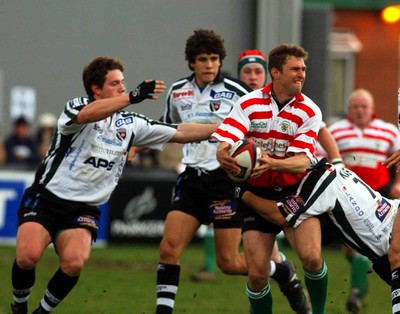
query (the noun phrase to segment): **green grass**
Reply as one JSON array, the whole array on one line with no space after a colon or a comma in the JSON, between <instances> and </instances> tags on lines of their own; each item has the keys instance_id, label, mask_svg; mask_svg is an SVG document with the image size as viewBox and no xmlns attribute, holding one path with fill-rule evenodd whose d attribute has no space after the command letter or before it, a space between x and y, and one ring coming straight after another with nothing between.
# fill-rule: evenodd
<instances>
[{"instance_id":1,"label":"green grass","mask_svg":"<svg viewBox=\"0 0 400 314\"><path fill-rule=\"evenodd\" d=\"M156 270L158 258L158 247L154 245L133 245L127 246L110 246L105 248L93 247L91 258L84 270L77 285L74 289L55 311L55 313L74 314L98 313L111 314L117 313L148 314L154 314L156 298ZM182 258L182 269L180 285L175 305L174 313L213 314L238 314L249 313L249 304L245 292L246 277L230 276L218 272L217 281L210 283L192 283L188 277L203 266L203 250L201 245L193 244L186 251ZM323 254L329 268L329 281L327 309L328 314L345 313L345 302L349 288L349 266L343 254L338 249L324 249ZM376 274L371 274L369 280L369 290L364 302L363 314L391 313L390 287L380 280ZM0 245L0 314L9 313L9 305L11 301L11 279L10 271L14 256L14 247ZM37 267L36 276L36 283L30 298L29 306L31 311L36 307L46 287L48 280L57 267L57 257L52 249L48 249ZM281 314L292 313L286 300L280 292L275 282L271 281L274 300L274 313ZM285 248L285 254L297 265L299 277L303 280L303 273L298 259L290 248Z\"/></svg>"}]
</instances>

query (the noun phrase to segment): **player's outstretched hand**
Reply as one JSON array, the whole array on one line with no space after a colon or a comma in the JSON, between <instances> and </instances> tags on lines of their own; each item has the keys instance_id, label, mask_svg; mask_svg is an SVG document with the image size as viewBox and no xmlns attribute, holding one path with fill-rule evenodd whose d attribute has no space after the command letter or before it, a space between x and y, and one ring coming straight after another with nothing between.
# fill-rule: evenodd
<instances>
[{"instance_id":1,"label":"player's outstretched hand","mask_svg":"<svg viewBox=\"0 0 400 314\"><path fill-rule=\"evenodd\" d=\"M388 168L392 166L396 165L396 172L399 172L400 168L400 150L399 150L395 152L385 160L385 161L381 163Z\"/></svg>"},{"instance_id":2,"label":"player's outstretched hand","mask_svg":"<svg viewBox=\"0 0 400 314\"><path fill-rule=\"evenodd\" d=\"M166 87L164 81L158 80L146 80L137 86L137 88L129 93L130 102L131 104L135 104L140 102L146 99L158 99L158 96L152 94L157 93L161 93L165 91Z\"/></svg>"}]
</instances>

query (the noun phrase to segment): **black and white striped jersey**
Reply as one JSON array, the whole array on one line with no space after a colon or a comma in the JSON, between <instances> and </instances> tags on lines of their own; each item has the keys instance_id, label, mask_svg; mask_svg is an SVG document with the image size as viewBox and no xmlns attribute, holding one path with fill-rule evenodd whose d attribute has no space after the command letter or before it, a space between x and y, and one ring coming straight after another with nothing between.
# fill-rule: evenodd
<instances>
[{"instance_id":1,"label":"black and white striped jersey","mask_svg":"<svg viewBox=\"0 0 400 314\"><path fill-rule=\"evenodd\" d=\"M176 126L168 125L133 112L119 111L101 121L80 125L73 123L74 119L82 108L90 102L87 98L76 98L67 102L64 110L57 121L57 126L47 155L37 171L34 184L41 184L48 190L60 198L85 203L91 205L99 205L106 202L115 188L122 173L126 160L129 146L144 146L155 149L162 149L164 143L168 142L174 135L176 131Z\"/></svg>"},{"instance_id":2,"label":"black and white striped jersey","mask_svg":"<svg viewBox=\"0 0 400 314\"><path fill-rule=\"evenodd\" d=\"M373 190L353 172L346 168L338 169L329 164L321 165L321 161L317 166L304 177L296 193L278 202L278 207L288 222L295 227L310 216L319 216L332 231L346 244L369 258L376 258L387 254L389 248L393 223L400 204L400 200L394 200L385 198L379 193Z\"/></svg>"}]
</instances>

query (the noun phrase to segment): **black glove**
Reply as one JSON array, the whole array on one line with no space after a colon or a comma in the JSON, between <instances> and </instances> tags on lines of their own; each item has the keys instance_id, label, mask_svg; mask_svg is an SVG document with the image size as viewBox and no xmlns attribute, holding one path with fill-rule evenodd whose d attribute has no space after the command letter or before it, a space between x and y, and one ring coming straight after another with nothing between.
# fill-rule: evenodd
<instances>
[{"instance_id":1,"label":"black glove","mask_svg":"<svg viewBox=\"0 0 400 314\"><path fill-rule=\"evenodd\" d=\"M130 103L133 104L138 103L148 98L148 99L152 99L153 95L149 95L154 92L156 83L155 79L150 82L146 82L144 81L140 84L139 84L137 88L129 93L129 95Z\"/></svg>"}]
</instances>

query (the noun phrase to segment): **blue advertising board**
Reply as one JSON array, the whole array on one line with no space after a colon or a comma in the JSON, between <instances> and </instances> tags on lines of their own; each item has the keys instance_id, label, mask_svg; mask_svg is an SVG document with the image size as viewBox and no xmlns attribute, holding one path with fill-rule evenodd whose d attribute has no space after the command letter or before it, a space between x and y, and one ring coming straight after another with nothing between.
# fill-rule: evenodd
<instances>
[{"instance_id":1,"label":"blue advertising board","mask_svg":"<svg viewBox=\"0 0 400 314\"><path fill-rule=\"evenodd\" d=\"M34 172L30 171L13 170L7 171L2 169L0 172L0 243L6 243L15 244L17 229L17 211L25 189L30 186L34 179ZM96 244L101 245L106 243L106 237L108 225L108 203L100 207L102 213L100 222L98 238Z\"/></svg>"}]
</instances>

